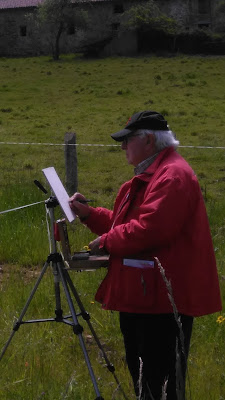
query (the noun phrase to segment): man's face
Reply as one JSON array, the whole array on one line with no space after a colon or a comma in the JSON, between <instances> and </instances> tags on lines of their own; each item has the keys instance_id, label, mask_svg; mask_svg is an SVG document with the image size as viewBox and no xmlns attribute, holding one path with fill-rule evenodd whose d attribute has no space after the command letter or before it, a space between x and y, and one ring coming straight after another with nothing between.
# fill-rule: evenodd
<instances>
[{"instance_id":1,"label":"man's face","mask_svg":"<svg viewBox=\"0 0 225 400\"><path fill-rule=\"evenodd\" d=\"M147 158L154 154L155 154L154 143L154 137L152 134L145 136L140 136L134 133L132 136L125 138L125 139L122 143L121 148L126 151L126 156L128 163L133 165L136 166Z\"/></svg>"}]
</instances>

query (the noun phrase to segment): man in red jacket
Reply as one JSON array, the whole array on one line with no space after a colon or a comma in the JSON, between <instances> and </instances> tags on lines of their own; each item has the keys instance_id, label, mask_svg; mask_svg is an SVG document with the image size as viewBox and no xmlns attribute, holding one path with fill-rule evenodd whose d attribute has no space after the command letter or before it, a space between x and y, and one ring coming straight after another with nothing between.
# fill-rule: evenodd
<instances>
[{"instance_id":1,"label":"man in red jacket","mask_svg":"<svg viewBox=\"0 0 225 400\"><path fill-rule=\"evenodd\" d=\"M217 271L211 236L205 206L200 187L195 174L189 165L176 151L178 143L162 115L154 111L143 111L133 115L128 121L124 129L111 135L113 139L121 143L121 147L126 153L128 163L134 165L134 177L129 181L124 183L118 192L113 211L100 207L94 208L78 201L86 199L81 193L75 193L70 200L71 207L80 218L98 237L89 245L91 249L103 249L110 254L109 269L96 294L96 300L101 302L103 309L120 311L120 325L124 340L127 364L133 380L135 392L139 399L160 400L164 392L167 400L185 399L185 376L193 321L194 317L210 314L221 310L221 302Z\"/></svg>"}]
</instances>

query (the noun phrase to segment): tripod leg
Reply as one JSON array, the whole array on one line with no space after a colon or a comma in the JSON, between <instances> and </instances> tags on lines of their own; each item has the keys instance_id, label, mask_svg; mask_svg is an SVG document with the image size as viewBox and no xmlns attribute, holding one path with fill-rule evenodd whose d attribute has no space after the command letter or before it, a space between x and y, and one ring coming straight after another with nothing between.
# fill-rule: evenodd
<instances>
[{"instance_id":1,"label":"tripod leg","mask_svg":"<svg viewBox=\"0 0 225 400\"><path fill-rule=\"evenodd\" d=\"M105 360L108 369L113 375L115 380L123 395L124 399L128 400L128 399L122 388L120 383L115 373L115 369L114 365L110 362L104 349L92 325L90 320L90 316L88 312L85 309L81 300L73 283L67 270L64 270L65 277L74 296L81 311L81 314L83 318L87 323L92 334Z\"/></svg>"},{"instance_id":2,"label":"tripod leg","mask_svg":"<svg viewBox=\"0 0 225 400\"><path fill-rule=\"evenodd\" d=\"M96 400L104 400L100 395L100 394L96 380L90 361L85 345L82 334L83 329L81 325L79 323L77 317L72 300L67 283L66 276L64 275L65 271L64 266L60 261L57 265L60 276L65 293L71 314L74 325L73 329L74 333L78 336L79 340L85 359L89 372L94 388L95 392L97 396Z\"/></svg>"},{"instance_id":3,"label":"tripod leg","mask_svg":"<svg viewBox=\"0 0 225 400\"><path fill-rule=\"evenodd\" d=\"M19 328L22 323L23 318L36 291L44 275L49 264L47 261L44 265L40 275L37 280L33 289L32 290L28 299L18 319L14 325L13 330L0 355L0 362L4 355L15 333Z\"/></svg>"},{"instance_id":4,"label":"tripod leg","mask_svg":"<svg viewBox=\"0 0 225 400\"><path fill-rule=\"evenodd\" d=\"M58 271L57 264L53 263L52 267L53 271L54 279L54 286L55 294L56 306L55 311L56 321L62 321L63 317L63 311L61 307L61 303L60 288L60 276Z\"/></svg>"}]
</instances>

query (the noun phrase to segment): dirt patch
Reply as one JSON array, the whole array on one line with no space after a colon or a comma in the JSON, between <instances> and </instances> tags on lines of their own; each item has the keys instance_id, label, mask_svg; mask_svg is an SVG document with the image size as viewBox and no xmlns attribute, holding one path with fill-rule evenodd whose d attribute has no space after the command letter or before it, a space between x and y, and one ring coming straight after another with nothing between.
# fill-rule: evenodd
<instances>
[{"instance_id":1,"label":"dirt patch","mask_svg":"<svg viewBox=\"0 0 225 400\"><path fill-rule=\"evenodd\" d=\"M38 267L33 267L23 266L8 264L0 264L0 289L1 289L4 282L8 280L13 276L20 276L23 280L25 284L31 282L31 281L39 276L41 269L38 265Z\"/></svg>"}]
</instances>

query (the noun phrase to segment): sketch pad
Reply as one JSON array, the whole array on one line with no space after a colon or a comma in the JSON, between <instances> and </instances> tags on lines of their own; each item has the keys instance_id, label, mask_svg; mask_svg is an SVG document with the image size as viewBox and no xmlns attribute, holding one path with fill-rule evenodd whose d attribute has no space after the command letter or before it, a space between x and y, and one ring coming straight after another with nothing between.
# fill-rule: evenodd
<instances>
[{"instance_id":1,"label":"sketch pad","mask_svg":"<svg viewBox=\"0 0 225 400\"><path fill-rule=\"evenodd\" d=\"M68 221L70 222L74 221L76 216L69 206L69 196L66 191L61 181L56 172L54 167L50 167L48 168L42 169L43 172L56 197Z\"/></svg>"}]
</instances>

